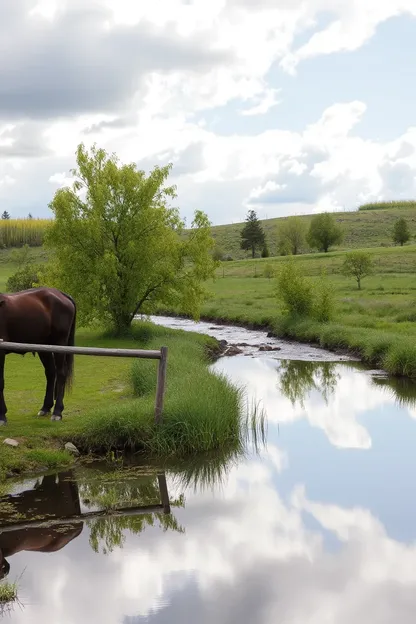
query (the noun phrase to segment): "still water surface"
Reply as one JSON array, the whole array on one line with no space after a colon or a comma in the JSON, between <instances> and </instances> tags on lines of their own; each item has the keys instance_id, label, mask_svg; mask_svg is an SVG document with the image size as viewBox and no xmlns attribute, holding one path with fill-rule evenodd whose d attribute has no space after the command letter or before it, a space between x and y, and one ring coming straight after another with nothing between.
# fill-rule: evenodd
<instances>
[{"instance_id":1,"label":"still water surface","mask_svg":"<svg viewBox=\"0 0 416 624\"><path fill-rule=\"evenodd\" d=\"M221 358L213 367L246 386L251 396L261 400L269 418L267 447L238 461L216 460L158 474L149 467L126 471L125 477L114 479L112 469L84 468L56 476L14 484L15 516L11 519L7 506L12 499L3 497L0 503L1 524L39 515L64 516L100 509L104 505L157 505L164 501L160 487L166 478L171 513L161 510L143 515L83 520L67 526L63 521L52 529L35 528L0 533L0 548L10 568L7 579L18 580L20 604L3 617L12 623L107 624L251 623L268 624L361 624L414 623L416 606L416 502L414 481L416 473L416 386L391 380L354 362L309 361L278 359L276 353L258 355Z\"/></svg>"}]
</instances>

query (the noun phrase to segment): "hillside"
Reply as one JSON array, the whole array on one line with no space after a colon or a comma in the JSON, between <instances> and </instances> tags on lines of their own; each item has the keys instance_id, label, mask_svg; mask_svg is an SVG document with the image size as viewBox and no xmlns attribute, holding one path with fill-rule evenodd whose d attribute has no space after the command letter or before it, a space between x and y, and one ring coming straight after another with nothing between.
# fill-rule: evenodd
<instances>
[{"instance_id":1,"label":"hillside","mask_svg":"<svg viewBox=\"0 0 416 624\"><path fill-rule=\"evenodd\" d=\"M386 246L392 246L391 233L395 220L401 216L405 217L408 221L412 236L416 234L416 206L407 207L402 206L392 208L376 210L363 210L351 212L334 213L335 219L342 227L344 234L342 245L333 249L364 248ZM234 259L248 258L248 254L240 250L240 233L244 223L213 226L212 232L218 246L224 254L229 255ZM276 254L276 233L279 226L287 217L264 220L261 222L265 232L271 256ZM299 216L309 226L311 219L314 215Z\"/></svg>"}]
</instances>

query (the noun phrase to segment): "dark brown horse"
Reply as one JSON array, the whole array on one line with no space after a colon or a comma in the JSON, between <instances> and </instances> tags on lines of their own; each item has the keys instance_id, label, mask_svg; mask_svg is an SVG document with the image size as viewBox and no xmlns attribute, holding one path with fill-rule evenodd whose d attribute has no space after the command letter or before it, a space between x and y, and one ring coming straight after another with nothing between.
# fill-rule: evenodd
<instances>
[{"instance_id":1,"label":"dark brown horse","mask_svg":"<svg viewBox=\"0 0 416 624\"><path fill-rule=\"evenodd\" d=\"M0 338L8 342L70 346L74 345L76 318L76 304L70 296L56 289L42 287L22 291L11 294L0 294ZM46 383L46 390L43 405L38 415L42 416L49 415L54 406L51 420L61 420L64 407L63 400L66 387L70 387L72 381L74 358L73 354L50 353L40 352L39 357L45 369ZM0 425L6 424L7 420L6 415L7 409L4 397L4 372L5 356L13 351L0 350Z\"/></svg>"},{"instance_id":2,"label":"dark brown horse","mask_svg":"<svg viewBox=\"0 0 416 624\"><path fill-rule=\"evenodd\" d=\"M83 528L83 522L65 523L65 518L80 514L80 504L77 484L71 471L61 473L44 476L41 482L36 484L34 489L24 491L18 494L5 496L0 498L0 579L8 575L10 567L7 559L18 552L25 551L51 553L60 550L81 533ZM24 523L38 517L48 519L62 517L62 523L51 527L27 527L1 533L1 528L16 522L15 516L19 521ZM14 518L7 515L7 511L11 506Z\"/></svg>"}]
</instances>

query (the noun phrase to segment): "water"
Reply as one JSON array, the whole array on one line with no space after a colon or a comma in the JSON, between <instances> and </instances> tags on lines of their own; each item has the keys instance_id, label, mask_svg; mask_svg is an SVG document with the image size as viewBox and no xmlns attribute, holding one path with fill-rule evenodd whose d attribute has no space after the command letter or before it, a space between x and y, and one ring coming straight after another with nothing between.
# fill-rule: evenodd
<instances>
[{"instance_id":1,"label":"water","mask_svg":"<svg viewBox=\"0 0 416 624\"><path fill-rule=\"evenodd\" d=\"M340 362L332 353L314 362L276 357L282 352L252 354L219 359L213 366L237 381L245 383L251 396L261 400L268 414L268 447L239 461L214 461L156 471L150 465L127 469L121 479L111 466L81 467L60 476L17 483L12 487L18 515L10 516L10 497L0 499L1 525L43 515L59 517L91 512L109 505L152 506L153 512L138 515L82 520L68 525L62 518L52 530L40 527L0 533L0 545L10 567L7 579L18 581L20 603L7 614L8 622L79 624L84 622L106 624L250 623L269 624L361 624L413 623L416 604L416 498L413 493L416 470L416 385L390 379L376 371L367 371L355 361ZM171 511L166 502L165 482Z\"/></svg>"}]
</instances>

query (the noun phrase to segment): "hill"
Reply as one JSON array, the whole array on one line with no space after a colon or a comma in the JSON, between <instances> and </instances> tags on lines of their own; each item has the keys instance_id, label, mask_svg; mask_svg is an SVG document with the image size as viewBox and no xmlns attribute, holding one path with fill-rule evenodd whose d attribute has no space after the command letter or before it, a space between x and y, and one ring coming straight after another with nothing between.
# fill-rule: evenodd
<instances>
[{"instance_id":1,"label":"hill","mask_svg":"<svg viewBox=\"0 0 416 624\"><path fill-rule=\"evenodd\" d=\"M387 208L383 207L377 210L373 208L348 212L334 213L335 218L342 228L344 235L342 244L334 249L365 248L391 246L392 242L391 234L394 223L398 217L404 216L408 222L412 236L416 234L416 204L409 203ZM213 226L212 231L218 247L224 254L229 255L234 259L242 259L248 257L248 253L240 250L240 233L243 227L244 223ZM263 220L261 222L266 235L271 255L276 255L276 235L279 225L287 219L286 217ZM308 228L313 215L305 215L300 217Z\"/></svg>"}]
</instances>

